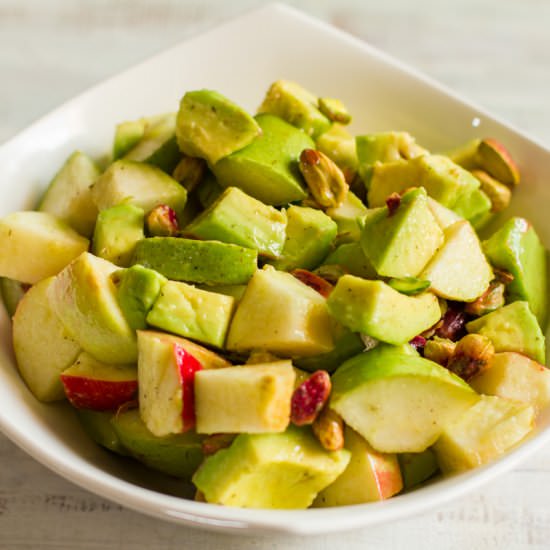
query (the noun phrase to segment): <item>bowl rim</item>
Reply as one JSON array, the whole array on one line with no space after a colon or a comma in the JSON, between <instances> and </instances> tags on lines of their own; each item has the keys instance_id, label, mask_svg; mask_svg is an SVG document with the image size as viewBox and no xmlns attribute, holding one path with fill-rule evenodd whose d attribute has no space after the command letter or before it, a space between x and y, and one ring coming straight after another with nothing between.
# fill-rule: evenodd
<instances>
[{"instance_id":1,"label":"bowl rim","mask_svg":"<svg viewBox=\"0 0 550 550\"><path fill-rule=\"evenodd\" d=\"M436 483L382 502L321 509L287 510L240 509L197 502L169 495L132 484L87 463L80 456L75 459L64 455L56 456L18 428L16 424L0 407L0 428L7 437L36 460L56 473L83 488L131 509L155 517L188 526L247 534L284 533L298 535L314 535L360 528L417 514L465 494L510 469L550 441L550 428L541 431L501 458L469 472L440 480ZM109 85L131 72L175 51L183 45L233 25L248 17L270 18L274 16L297 19L305 25L315 27L324 33L349 43L355 47L397 69L408 77L425 84L459 104L475 111L487 119L495 122L550 156L550 150L537 140L464 98L444 85L364 41L285 4L273 3L246 12L180 42L90 87L41 117L0 145L0 156L8 156L38 126L105 86Z\"/></svg>"}]
</instances>

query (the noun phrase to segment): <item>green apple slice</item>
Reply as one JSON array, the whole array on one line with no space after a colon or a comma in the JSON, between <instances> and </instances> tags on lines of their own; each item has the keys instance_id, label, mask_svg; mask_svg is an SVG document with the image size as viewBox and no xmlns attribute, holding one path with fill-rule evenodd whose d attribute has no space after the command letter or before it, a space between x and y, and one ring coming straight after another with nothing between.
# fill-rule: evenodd
<instances>
[{"instance_id":1,"label":"green apple slice","mask_svg":"<svg viewBox=\"0 0 550 550\"><path fill-rule=\"evenodd\" d=\"M88 249L89 240L81 236L64 222L46 212L23 211L10 214L0 221L0 276L10 278L25 283L34 284L41 280L57 274L61 270L75 258Z\"/></svg>"},{"instance_id":2,"label":"green apple slice","mask_svg":"<svg viewBox=\"0 0 550 550\"><path fill-rule=\"evenodd\" d=\"M466 383L443 367L421 357L407 354L390 346L380 345L373 350L363 353L345 362L333 376L331 406L348 424L366 439L377 451L390 453L395 452L422 452L436 441L444 427L475 402L479 397Z\"/></svg>"},{"instance_id":3,"label":"green apple slice","mask_svg":"<svg viewBox=\"0 0 550 550\"><path fill-rule=\"evenodd\" d=\"M308 428L298 428L290 426L284 433L268 434L239 434L228 449L223 449L206 459L193 477L193 482L204 495L207 502L230 506L252 508L292 509L305 508L311 505L317 493L334 481L345 470L351 454L345 449L333 452L326 452Z\"/></svg>"},{"instance_id":4,"label":"green apple slice","mask_svg":"<svg viewBox=\"0 0 550 550\"><path fill-rule=\"evenodd\" d=\"M287 428L290 418L290 405L296 376L290 361L281 361L277 362L199 371L195 377L196 429L198 433L257 433L282 432Z\"/></svg>"},{"instance_id":5,"label":"green apple slice","mask_svg":"<svg viewBox=\"0 0 550 550\"><path fill-rule=\"evenodd\" d=\"M65 395L59 375L73 363L80 351L80 346L69 334L52 309L47 295L55 281L53 276L40 282L27 291L21 300L13 318L13 345L19 371L22 377L35 397L41 401L52 401L64 399Z\"/></svg>"},{"instance_id":6,"label":"green apple slice","mask_svg":"<svg viewBox=\"0 0 550 550\"><path fill-rule=\"evenodd\" d=\"M483 253L479 240L472 226L466 221L459 221L445 229L445 244L435 255L419 277L430 281L432 291L440 297L452 300L465 301L473 301L484 293L493 277L493 272Z\"/></svg>"},{"instance_id":7,"label":"green apple slice","mask_svg":"<svg viewBox=\"0 0 550 550\"><path fill-rule=\"evenodd\" d=\"M493 395L512 400L529 403L539 410L550 404L550 370L524 355L513 352L502 352L494 355L490 362L489 367L470 380L470 384L477 392L489 395Z\"/></svg>"},{"instance_id":8,"label":"green apple slice","mask_svg":"<svg viewBox=\"0 0 550 550\"><path fill-rule=\"evenodd\" d=\"M519 403L493 396L482 396L480 400L460 416L446 426L434 447L441 470L445 473L462 471L479 466L500 456L522 440L532 430L535 413L533 407L524 403Z\"/></svg>"},{"instance_id":9,"label":"green apple slice","mask_svg":"<svg viewBox=\"0 0 550 550\"><path fill-rule=\"evenodd\" d=\"M51 305L70 336L79 343L82 348L97 359L106 363L121 364L133 364L137 358L137 349L135 333L128 324L116 300L116 288L110 276L118 267L89 253L83 253L57 275L48 292Z\"/></svg>"},{"instance_id":10,"label":"green apple slice","mask_svg":"<svg viewBox=\"0 0 550 550\"><path fill-rule=\"evenodd\" d=\"M348 426L345 427L345 448L350 451L351 455L350 461L346 469L336 480L317 495L314 506L324 507L349 505L384 500L400 492L403 487L403 483L397 456L391 453L381 453L373 449L366 440Z\"/></svg>"}]
</instances>

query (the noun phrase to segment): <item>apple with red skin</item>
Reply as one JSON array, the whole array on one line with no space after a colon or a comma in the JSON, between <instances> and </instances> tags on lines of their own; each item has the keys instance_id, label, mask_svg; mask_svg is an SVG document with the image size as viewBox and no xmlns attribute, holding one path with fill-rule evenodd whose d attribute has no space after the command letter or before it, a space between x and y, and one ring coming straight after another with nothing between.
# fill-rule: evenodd
<instances>
[{"instance_id":1,"label":"apple with red skin","mask_svg":"<svg viewBox=\"0 0 550 550\"><path fill-rule=\"evenodd\" d=\"M179 344L173 344L175 358L179 373L182 390L183 404L182 409L183 431L187 431L195 427L196 422L194 402L194 383L195 373L203 368L201 363Z\"/></svg>"},{"instance_id":2,"label":"apple with red skin","mask_svg":"<svg viewBox=\"0 0 550 550\"><path fill-rule=\"evenodd\" d=\"M97 360L83 351L78 357L73 365L64 371L60 376L67 398L73 406L79 409L89 409L97 411L103 411L116 410L121 406L134 399L138 389L137 371L134 365L108 365Z\"/></svg>"}]
</instances>

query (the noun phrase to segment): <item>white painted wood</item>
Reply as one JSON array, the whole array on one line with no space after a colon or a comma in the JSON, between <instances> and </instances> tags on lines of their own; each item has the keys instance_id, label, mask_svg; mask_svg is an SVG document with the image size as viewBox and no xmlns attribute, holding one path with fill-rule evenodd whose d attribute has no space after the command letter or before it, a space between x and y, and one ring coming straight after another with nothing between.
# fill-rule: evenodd
<instances>
[{"instance_id":1,"label":"white painted wood","mask_svg":"<svg viewBox=\"0 0 550 550\"><path fill-rule=\"evenodd\" d=\"M550 547L550 448L544 449L518 469L458 501L399 523L345 534L308 539L286 538L233 537L183 528L133 513L76 487L41 466L0 435L0 550L70 549L135 550L168 550L186 548L259 550L361 548L399 549L442 548L451 550L500 548L513 549L545 549ZM339 26L410 63L550 145L550 4L544 0L465 0L456 2L437 0L297 0L290 3ZM263 3L259 1L171 0L81 0L0 0L0 143L34 119L90 85L211 25Z\"/></svg>"}]
</instances>

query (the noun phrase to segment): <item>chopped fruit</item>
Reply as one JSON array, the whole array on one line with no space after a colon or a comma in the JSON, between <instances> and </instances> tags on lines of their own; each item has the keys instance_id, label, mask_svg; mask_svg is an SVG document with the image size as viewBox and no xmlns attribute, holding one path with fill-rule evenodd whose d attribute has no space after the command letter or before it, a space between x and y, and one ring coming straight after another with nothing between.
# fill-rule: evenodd
<instances>
[{"instance_id":1,"label":"chopped fruit","mask_svg":"<svg viewBox=\"0 0 550 550\"><path fill-rule=\"evenodd\" d=\"M182 185L189 192L193 191L202 181L206 173L207 168L206 163L203 159L195 157L184 156L179 162L173 172L172 177Z\"/></svg>"},{"instance_id":2,"label":"chopped fruit","mask_svg":"<svg viewBox=\"0 0 550 550\"><path fill-rule=\"evenodd\" d=\"M61 374L61 378L67 398L74 407L99 411L116 410L122 405L134 398L138 388L136 367L132 365L125 366L121 365L108 365L95 359L84 351L78 357L75 363Z\"/></svg>"},{"instance_id":3,"label":"chopped fruit","mask_svg":"<svg viewBox=\"0 0 550 550\"><path fill-rule=\"evenodd\" d=\"M471 386L478 392L489 395L494 395L511 400L529 403L539 410L550 404L550 370L538 363L521 354L512 352L502 352L494 355L489 363L489 367L470 380Z\"/></svg>"},{"instance_id":4,"label":"chopped fruit","mask_svg":"<svg viewBox=\"0 0 550 550\"><path fill-rule=\"evenodd\" d=\"M480 181L480 189L487 194L492 203L491 212L499 212L507 208L510 202L512 193L509 187L501 183L482 170L472 170L472 174Z\"/></svg>"},{"instance_id":5,"label":"chopped fruit","mask_svg":"<svg viewBox=\"0 0 550 550\"><path fill-rule=\"evenodd\" d=\"M522 440L533 428L534 410L532 406L492 396L481 396L478 402L446 425L439 439L434 446L440 468L444 473L464 471L481 465L500 456Z\"/></svg>"},{"instance_id":6,"label":"chopped fruit","mask_svg":"<svg viewBox=\"0 0 550 550\"><path fill-rule=\"evenodd\" d=\"M195 372L202 370L202 363L184 347L173 341L153 337L146 331L138 331L138 366L140 415L148 429L155 435L160 437L190 430L195 426L194 408L193 404L194 398Z\"/></svg>"},{"instance_id":7,"label":"chopped fruit","mask_svg":"<svg viewBox=\"0 0 550 550\"><path fill-rule=\"evenodd\" d=\"M346 443L345 448L352 454L349 463L345 471L330 485L319 494L315 501L314 505L323 507L349 505L384 500L400 492L404 488L399 464L395 454L380 453L370 446L367 441L346 425L345 436Z\"/></svg>"},{"instance_id":8,"label":"chopped fruit","mask_svg":"<svg viewBox=\"0 0 550 550\"><path fill-rule=\"evenodd\" d=\"M341 100L333 98L321 97L318 101L319 110L331 121L345 125L351 123L351 115Z\"/></svg>"},{"instance_id":9,"label":"chopped fruit","mask_svg":"<svg viewBox=\"0 0 550 550\"><path fill-rule=\"evenodd\" d=\"M304 149L300 156L299 168L315 201L323 208L332 208L337 207L343 203L347 194L349 187L341 170L331 159L319 151L312 149Z\"/></svg>"},{"instance_id":10,"label":"chopped fruit","mask_svg":"<svg viewBox=\"0 0 550 550\"><path fill-rule=\"evenodd\" d=\"M478 161L483 169L500 182L511 185L517 185L520 181L520 177L518 168L507 149L501 143L494 139L486 138L479 143L478 152Z\"/></svg>"},{"instance_id":11,"label":"chopped fruit","mask_svg":"<svg viewBox=\"0 0 550 550\"><path fill-rule=\"evenodd\" d=\"M222 434L213 434L203 439L202 444L202 451L205 456L209 456L214 454L220 450L230 447L236 437L235 434Z\"/></svg>"},{"instance_id":12,"label":"chopped fruit","mask_svg":"<svg viewBox=\"0 0 550 550\"><path fill-rule=\"evenodd\" d=\"M292 395L291 404L291 420L295 425L300 426L308 424L312 424L329 398L331 387L330 377L326 371L319 370L314 373L296 389Z\"/></svg>"},{"instance_id":13,"label":"chopped fruit","mask_svg":"<svg viewBox=\"0 0 550 550\"><path fill-rule=\"evenodd\" d=\"M179 231L179 225L176 213L172 208L164 204L155 207L149 213L146 219L146 223L148 234L153 237L163 237L176 236Z\"/></svg>"},{"instance_id":14,"label":"chopped fruit","mask_svg":"<svg viewBox=\"0 0 550 550\"><path fill-rule=\"evenodd\" d=\"M289 509L306 508L311 505L317 493L334 481L345 470L350 458L350 452L344 449L333 452L325 451L308 428L289 427L284 433L270 434L240 434L228 449L223 449L206 459L193 477L193 482L198 489L204 493L207 502L232 506L251 508L282 508Z\"/></svg>"},{"instance_id":15,"label":"chopped fruit","mask_svg":"<svg viewBox=\"0 0 550 550\"><path fill-rule=\"evenodd\" d=\"M453 355L449 359L446 366L448 369L466 381L470 381L471 378L485 370L495 353L493 344L488 338L477 334L468 334L458 341L455 347Z\"/></svg>"},{"instance_id":16,"label":"chopped fruit","mask_svg":"<svg viewBox=\"0 0 550 550\"><path fill-rule=\"evenodd\" d=\"M481 316L491 312L505 305L505 286L503 283L496 281L491 282L487 290L478 298L474 301L466 304L464 310L468 314L477 316Z\"/></svg>"},{"instance_id":17,"label":"chopped fruit","mask_svg":"<svg viewBox=\"0 0 550 550\"><path fill-rule=\"evenodd\" d=\"M256 433L283 432L289 424L291 398L294 386L295 374L290 361L279 361L274 363L270 363L230 367L224 369L204 370L197 373L195 379L196 429L198 433L212 434L217 433Z\"/></svg>"},{"instance_id":18,"label":"chopped fruit","mask_svg":"<svg viewBox=\"0 0 550 550\"><path fill-rule=\"evenodd\" d=\"M312 425L312 429L314 434L325 449L329 451L341 450L344 446L344 424L342 418L333 410L326 405L315 419Z\"/></svg>"},{"instance_id":19,"label":"chopped fruit","mask_svg":"<svg viewBox=\"0 0 550 550\"><path fill-rule=\"evenodd\" d=\"M88 409L75 409L76 415L82 426L87 433L95 442L109 450L122 455L128 455L128 451L124 447L113 427L110 420L113 418L113 413L109 411L96 411Z\"/></svg>"},{"instance_id":20,"label":"chopped fruit","mask_svg":"<svg viewBox=\"0 0 550 550\"><path fill-rule=\"evenodd\" d=\"M430 281L420 279L413 277L406 277L402 278L393 278L388 280L387 283L389 286L401 293L407 295L415 295L420 293L426 290L430 287Z\"/></svg>"},{"instance_id":21,"label":"chopped fruit","mask_svg":"<svg viewBox=\"0 0 550 550\"><path fill-rule=\"evenodd\" d=\"M399 348L382 344L373 350L360 354L345 362L332 376L333 387L330 406L341 415L345 423L362 435L379 452L421 452L434 443L448 423L459 417L465 410L479 399L478 395L462 380L443 367L410 352L406 353Z\"/></svg>"},{"instance_id":22,"label":"chopped fruit","mask_svg":"<svg viewBox=\"0 0 550 550\"><path fill-rule=\"evenodd\" d=\"M333 289L333 285L321 277L311 272L304 269L296 269L291 272L293 276L326 298L328 297Z\"/></svg>"},{"instance_id":23,"label":"chopped fruit","mask_svg":"<svg viewBox=\"0 0 550 550\"><path fill-rule=\"evenodd\" d=\"M403 453L398 455L398 458L402 476L404 489L409 489L422 483L432 477L439 469L436 456L433 449L429 448L420 453Z\"/></svg>"}]
</instances>

